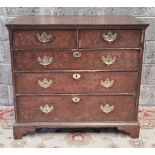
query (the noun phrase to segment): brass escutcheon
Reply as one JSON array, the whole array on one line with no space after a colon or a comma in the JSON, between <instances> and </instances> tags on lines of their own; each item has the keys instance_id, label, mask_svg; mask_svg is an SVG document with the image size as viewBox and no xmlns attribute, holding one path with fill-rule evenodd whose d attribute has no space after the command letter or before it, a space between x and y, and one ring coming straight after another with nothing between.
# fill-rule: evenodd
<instances>
[{"instance_id":1,"label":"brass escutcheon","mask_svg":"<svg viewBox=\"0 0 155 155\"><path fill-rule=\"evenodd\" d=\"M80 100L80 98L78 96L74 96L73 98L72 96L72 100L74 103L78 103Z\"/></svg>"},{"instance_id":2,"label":"brass escutcheon","mask_svg":"<svg viewBox=\"0 0 155 155\"><path fill-rule=\"evenodd\" d=\"M107 79L105 81L101 80L100 83L101 86L105 88L109 88L113 86L114 84L114 80L111 80L110 82L109 78L105 78Z\"/></svg>"},{"instance_id":3,"label":"brass escutcheon","mask_svg":"<svg viewBox=\"0 0 155 155\"><path fill-rule=\"evenodd\" d=\"M108 104L103 105L105 106L101 105L100 108L102 112L107 114L113 111L114 110L114 106L112 104L111 106Z\"/></svg>"},{"instance_id":4,"label":"brass escutcheon","mask_svg":"<svg viewBox=\"0 0 155 155\"><path fill-rule=\"evenodd\" d=\"M51 64L53 60L53 58L51 57L43 56L43 58L39 57L37 59L39 63L40 64L44 66L45 67Z\"/></svg>"},{"instance_id":5,"label":"brass escutcheon","mask_svg":"<svg viewBox=\"0 0 155 155\"><path fill-rule=\"evenodd\" d=\"M77 52L73 52L73 57L77 58L81 57L81 52L75 51Z\"/></svg>"},{"instance_id":6,"label":"brass escutcheon","mask_svg":"<svg viewBox=\"0 0 155 155\"><path fill-rule=\"evenodd\" d=\"M54 37L50 34L46 34L48 33L44 32L41 34L37 33L37 35L36 35L38 39L41 43L46 43L50 41L52 41L50 40Z\"/></svg>"},{"instance_id":7,"label":"brass escutcheon","mask_svg":"<svg viewBox=\"0 0 155 155\"><path fill-rule=\"evenodd\" d=\"M46 89L50 87L53 83L53 81L51 80L48 81L45 77L42 81L40 80L38 80L38 85L43 88Z\"/></svg>"},{"instance_id":8,"label":"brass escutcheon","mask_svg":"<svg viewBox=\"0 0 155 155\"><path fill-rule=\"evenodd\" d=\"M117 39L118 35L119 34L115 33L114 34L110 31L109 30L107 34L103 33L102 36L102 37L105 41L109 42L109 44Z\"/></svg>"},{"instance_id":9,"label":"brass escutcheon","mask_svg":"<svg viewBox=\"0 0 155 155\"><path fill-rule=\"evenodd\" d=\"M47 104L43 106L40 106L40 109L43 113L47 114L53 111L54 109L54 107L52 106L50 106Z\"/></svg>"},{"instance_id":10,"label":"brass escutcheon","mask_svg":"<svg viewBox=\"0 0 155 155\"><path fill-rule=\"evenodd\" d=\"M81 78L81 75L79 73L75 73L74 75L73 73L73 79L77 80Z\"/></svg>"},{"instance_id":11,"label":"brass escutcheon","mask_svg":"<svg viewBox=\"0 0 155 155\"><path fill-rule=\"evenodd\" d=\"M101 59L102 60L104 64L109 65L107 66L114 64L116 61L116 56L113 57L109 55L108 56L104 57L106 56L102 56Z\"/></svg>"}]
</instances>

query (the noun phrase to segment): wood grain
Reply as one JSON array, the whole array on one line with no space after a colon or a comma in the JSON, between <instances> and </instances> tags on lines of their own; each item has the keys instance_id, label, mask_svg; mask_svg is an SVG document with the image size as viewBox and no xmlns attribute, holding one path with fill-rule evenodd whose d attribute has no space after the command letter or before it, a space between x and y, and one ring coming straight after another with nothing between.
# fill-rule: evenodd
<instances>
[{"instance_id":1,"label":"wood grain","mask_svg":"<svg viewBox=\"0 0 155 155\"><path fill-rule=\"evenodd\" d=\"M71 26L78 25L85 25L85 26L89 25L94 26L101 25L106 26L104 25L113 26L125 26L123 25L127 26L125 27L134 25L138 27L142 27L140 26L146 27L149 25L140 20L130 16L21 16L23 17L19 17L13 20L7 24L5 25L9 27L15 25L17 28L17 26L26 25L30 27L31 26L35 25L40 25L44 26L49 25L55 26L54 25L58 26L65 25Z\"/></svg>"},{"instance_id":2,"label":"wood grain","mask_svg":"<svg viewBox=\"0 0 155 155\"><path fill-rule=\"evenodd\" d=\"M24 97L19 97L17 98L18 118L18 122L38 122L67 121L124 121L128 120L129 121L133 121L134 119L134 110L133 110L135 106L135 98L131 96L77 96L81 99L78 103L74 103L72 100L73 96L69 95L71 96L46 96L40 97L42 96ZM114 106L114 110L110 113L106 114L101 111L100 106L106 104L112 105ZM46 105L47 104L54 107L54 111L47 113L49 114L44 113L40 110L40 106L42 106Z\"/></svg>"},{"instance_id":3,"label":"wood grain","mask_svg":"<svg viewBox=\"0 0 155 155\"><path fill-rule=\"evenodd\" d=\"M67 31L63 30L53 30L45 31L47 30L37 31L39 30L23 31L18 30L14 32L13 33L13 37L14 41L13 48L18 48L18 49L22 48L27 49L33 49L38 48L42 49L47 48L76 48L76 42L77 44L76 37L76 31L72 30ZM37 37L37 33L42 34L44 32L46 32L47 35L51 34L53 36L51 40L52 41L46 42L48 43L43 43L39 41Z\"/></svg>"},{"instance_id":4,"label":"wood grain","mask_svg":"<svg viewBox=\"0 0 155 155\"><path fill-rule=\"evenodd\" d=\"M21 139L23 135L29 132L34 132L38 128L44 127L59 128L84 128L88 128L117 127L118 130L122 130L130 134L131 138L138 138L140 128L137 119L139 99L141 75L144 43L144 36L145 30L149 25L133 17L121 16L26 16L17 18L6 25L9 30L9 34L11 57L15 112L16 122L13 128L15 139ZM44 44L39 42L36 36L37 32L41 33L44 32L52 34L53 38L50 42ZM46 67L41 66L36 60L37 56L42 57L45 55L53 58L52 64ZM101 37L103 33L106 33L111 30L114 33L118 33L118 38L110 44ZM116 56L117 60L113 65L107 66L100 60L102 55L109 55ZM46 90L38 86L38 80L42 80L44 77L55 82ZM48 116L39 110L39 107L46 104L52 105L55 107L53 112L48 115ZM107 78L116 80L114 84L111 88L102 88L99 83L101 79L104 81ZM108 114L103 113L98 107L105 104L114 105L114 110ZM73 52L78 50L81 52L82 56L78 60L72 57ZM76 104L72 102L72 96L79 95L81 100ZM81 78L75 81L72 77L75 72L81 74Z\"/></svg>"},{"instance_id":5,"label":"wood grain","mask_svg":"<svg viewBox=\"0 0 155 155\"><path fill-rule=\"evenodd\" d=\"M127 47L137 48L141 46L141 33L143 33L139 30L110 30L113 34L116 33L118 34L118 36L115 41L114 41L110 43L106 41L102 38L102 34L105 33L106 35L109 30L80 30L79 33L79 48L113 48L129 48Z\"/></svg>"},{"instance_id":6,"label":"wood grain","mask_svg":"<svg viewBox=\"0 0 155 155\"><path fill-rule=\"evenodd\" d=\"M51 73L17 73L15 74L16 82L16 93L19 94L24 94L28 93L28 94L32 93L35 94L39 93L43 94L56 93L85 93L136 93L136 86L138 79L137 77L138 73L136 72L86 72L80 73L81 77L81 78L77 80L73 79L73 74L79 72L67 73L68 72L62 73L55 72ZM43 80L45 77L48 81L52 79L53 83L49 88L45 89L43 88L38 85L38 80ZM114 79L114 84L113 86L109 88L105 88L100 85L101 80L105 81L107 77L110 81Z\"/></svg>"},{"instance_id":7,"label":"wood grain","mask_svg":"<svg viewBox=\"0 0 155 155\"><path fill-rule=\"evenodd\" d=\"M132 70L138 70L139 60L139 51L137 50L98 50L94 51L88 50L85 51L81 50L76 50L81 53L81 57L77 58L73 57L73 53L76 51L62 51L58 50L60 51L32 51L34 52L28 51L15 51L15 58L16 56L15 63L15 70L18 71L24 71L22 70L28 71L41 70L39 71L52 70L117 70L115 71L123 70L127 70L125 71ZM42 58L46 56L50 58L52 57L53 60L51 64L45 67L42 65L40 65L37 59L38 57ZM104 63L103 62L101 58L104 56L106 59L109 54L112 58L116 57L116 59L117 59L115 63L109 66Z\"/></svg>"}]
</instances>

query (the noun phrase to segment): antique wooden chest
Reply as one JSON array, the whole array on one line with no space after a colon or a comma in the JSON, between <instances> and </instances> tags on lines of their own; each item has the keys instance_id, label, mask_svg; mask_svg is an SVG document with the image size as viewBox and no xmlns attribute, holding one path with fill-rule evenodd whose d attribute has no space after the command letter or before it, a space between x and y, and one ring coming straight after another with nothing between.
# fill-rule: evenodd
<instances>
[{"instance_id":1,"label":"antique wooden chest","mask_svg":"<svg viewBox=\"0 0 155 155\"><path fill-rule=\"evenodd\" d=\"M145 30L148 25L132 17L118 16L27 16L17 18L6 25L9 30L12 70L14 94L15 118L16 122L13 128L14 138L19 139L28 132L34 132L38 128L46 127L51 128L97 128L108 127L112 128L116 127L118 130L122 130L130 134L134 138L139 137L139 124L137 119L141 76Z\"/></svg>"}]
</instances>

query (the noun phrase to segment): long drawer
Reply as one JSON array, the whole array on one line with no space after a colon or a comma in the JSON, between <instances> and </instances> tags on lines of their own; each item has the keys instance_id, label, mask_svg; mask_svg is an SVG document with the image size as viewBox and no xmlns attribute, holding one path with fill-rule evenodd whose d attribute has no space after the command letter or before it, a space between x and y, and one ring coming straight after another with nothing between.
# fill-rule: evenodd
<instances>
[{"instance_id":1,"label":"long drawer","mask_svg":"<svg viewBox=\"0 0 155 155\"><path fill-rule=\"evenodd\" d=\"M77 43L76 32L75 30L41 30L36 30L22 31L18 30L13 32L13 40L14 38L13 44L13 48L20 49L34 49L41 48L39 49L56 48L75 48L77 47Z\"/></svg>"},{"instance_id":2,"label":"long drawer","mask_svg":"<svg viewBox=\"0 0 155 155\"><path fill-rule=\"evenodd\" d=\"M112 50L92 51L89 50L85 51L35 51L30 51L32 52L26 51L15 51L15 70L31 70L29 71L38 70L65 70L63 69L72 70L127 70L125 71L132 70L138 70L139 60L139 51L137 50Z\"/></svg>"},{"instance_id":3,"label":"long drawer","mask_svg":"<svg viewBox=\"0 0 155 155\"><path fill-rule=\"evenodd\" d=\"M136 93L137 82L138 78L138 72L52 72L48 73L16 73L15 75L16 87L16 93L19 94L36 94L40 93L43 94L60 93L64 94L65 93L74 93L72 94L79 93L131 93Z\"/></svg>"},{"instance_id":4,"label":"long drawer","mask_svg":"<svg viewBox=\"0 0 155 155\"><path fill-rule=\"evenodd\" d=\"M29 97L23 96L17 97L17 110L18 114L17 121L20 122L39 122L66 121L70 122L77 121L133 121L134 119L135 97L131 96L76 96L72 96L68 95L66 96L33 96Z\"/></svg>"}]
</instances>

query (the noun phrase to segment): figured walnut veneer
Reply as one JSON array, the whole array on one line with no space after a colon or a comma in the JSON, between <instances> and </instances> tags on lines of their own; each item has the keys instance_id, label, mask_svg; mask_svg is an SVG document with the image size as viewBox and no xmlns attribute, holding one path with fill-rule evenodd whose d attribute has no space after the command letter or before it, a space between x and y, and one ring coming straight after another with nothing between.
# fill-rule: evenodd
<instances>
[{"instance_id":1,"label":"figured walnut veneer","mask_svg":"<svg viewBox=\"0 0 155 155\"><path fill-rule=\"evenodd\" d=\"M139 20L132 17L120 16L26 16L17 18L6 25L9 30L13 85L14 95L15 116L16 122L13 127L14 139L20 139L25 134L30 132L34 133L37 128L47 127L54 128L100 128L105 127L116 128L124 131L130 134L134 138L138 138L140 126L137 119L142 65L144 42L144 38L145 30L148 25Z\"/></svg>"}]
</instances>

